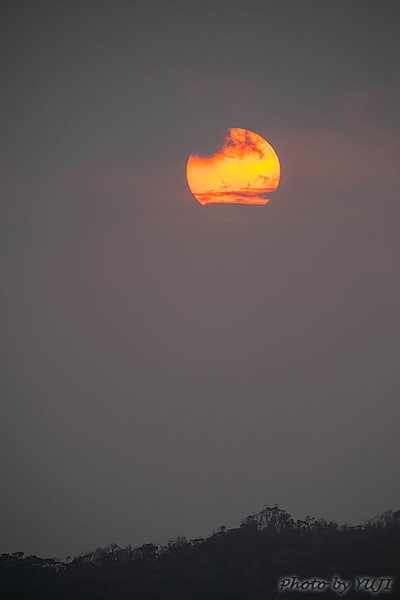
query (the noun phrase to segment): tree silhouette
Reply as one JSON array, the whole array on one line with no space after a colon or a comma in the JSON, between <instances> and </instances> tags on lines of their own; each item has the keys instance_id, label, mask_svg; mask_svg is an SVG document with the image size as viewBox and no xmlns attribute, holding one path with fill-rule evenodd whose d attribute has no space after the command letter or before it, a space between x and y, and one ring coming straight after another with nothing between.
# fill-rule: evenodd
<instances>
[{"instance_id":1,"label":"tree silhouette","mask_svg":"<svg viewBox=\"0 0 400 600\"><path fill-rule=\"evenodd\" d=\"M330 581L335 574L348 581L358 576L379 577L396 576L400 562L400 511L388 511L360 525L354 526L347 525L339 526L334 522L310 517L295 521L290 514L276 506L264 506L261 511L244 519L238 528L228 529L221 527L207 538L188 539L183 536L174 537L162 548L151 542L135 548L113 544L62 562L55 559L26 556L21 552L0 555L0 598L7 600L253 600L300 597L304 600L316 599L315 593L279 592L279 580L295 574L301 581L317 577ZM399 585L395 580L391 590L385 594L385 598L400 598ZM359 598L363 595L353 589L346 593L346 599ZM322 598L338 598L337 592L326 590Z\"/></svg>"}]
</instances>

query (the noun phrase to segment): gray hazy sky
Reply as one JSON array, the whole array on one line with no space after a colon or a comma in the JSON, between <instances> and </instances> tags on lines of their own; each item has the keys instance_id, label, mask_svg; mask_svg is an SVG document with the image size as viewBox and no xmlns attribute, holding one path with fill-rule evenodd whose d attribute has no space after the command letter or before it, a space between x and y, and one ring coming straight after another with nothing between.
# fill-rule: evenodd
<instances>
[{"instance_id":1,"label":"gray hazy sky","mask_svg":"<svg viewBox=\"0 0 400 600\"><path fill-rule=\"evenodd\" d=\"M0 56L2 83L0 186L1 210L2 341L0 551L64 557L110 544L164 543L172 535L206 536L222 524L231 527L266 504L277 503L299 519L307 515L357 523L400 504L399 381L400 320L399 233L400 146L399 3L391 0L169 1L3 1L0 11ZM226 127L243 127L264 136L276 150L282 165L281 185L266 206L200 206L189 192L185 176L186 159L192 152L207 152Z\"/></svg>"}]
</instances>

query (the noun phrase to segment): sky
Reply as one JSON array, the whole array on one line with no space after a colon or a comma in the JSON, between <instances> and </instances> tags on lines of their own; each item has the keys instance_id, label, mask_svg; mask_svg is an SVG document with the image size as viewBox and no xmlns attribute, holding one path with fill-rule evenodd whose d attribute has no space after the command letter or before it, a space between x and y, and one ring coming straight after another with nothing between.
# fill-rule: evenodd
<instances>
[{"instance_id":1,"label":"sky","mask_svg":"<svg viewBox=\"0 0 400 600\"><path fill-rule=\"evenodd\" d=\"M205 537L220 526L235 527L248 515L275 503L298 519L307 516L357 524L389 509L400 509L399 365L400 83L399 3L391 0L165 1L88 0L67 2L4 0L0 16L0 58L3 87L0 119L1 335L2 368L0 417L0 551L66 558L110 544L165 544L171 536ZM266 206L198 204L186 183L186 163L191 154L208 155L223 130L244 127L266 139L278 154L282 180Z\"/></svg>"}]
</instances>

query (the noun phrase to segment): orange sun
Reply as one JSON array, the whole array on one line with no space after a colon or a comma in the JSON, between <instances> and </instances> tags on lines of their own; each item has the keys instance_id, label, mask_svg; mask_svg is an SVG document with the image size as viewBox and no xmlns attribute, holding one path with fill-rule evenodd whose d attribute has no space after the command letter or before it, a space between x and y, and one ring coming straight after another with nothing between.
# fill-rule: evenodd
<instances>
[{"instance_id":1,"label":"orange sun","mask_svg":"<svg viewBox=\"0 0 400 600\"><path fill-rule=\"evenodd\" d=\"M186 171L188 184L191 191L200 204L219 203L264 204L270 201L265 196L278 188L280 177L280 165L279 160L274 150L269 143L260 136L248 130L237 128L231 128L222 145L221 149L214 155L207 157L201 157L193 154L189 157Z\"/></svg>"}]
</instances>

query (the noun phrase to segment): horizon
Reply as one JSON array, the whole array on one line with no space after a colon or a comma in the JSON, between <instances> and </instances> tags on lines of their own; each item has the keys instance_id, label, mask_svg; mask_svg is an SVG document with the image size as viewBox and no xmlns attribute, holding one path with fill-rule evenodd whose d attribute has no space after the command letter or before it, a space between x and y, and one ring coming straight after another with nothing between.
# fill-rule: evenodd
<instances>
[{"instance_id":1,"label":"horizon","mask_svg":"<svg viewBox=\"0 0 400 600\"><path fill-rule=\"evenodd\" d=\"M151 545L156 547L160 550L166 549L177 541L181 541L188 544L201 541L206 541L218 534L238 530L245 526L248 520L253 520L261 526L260 516L267 511L272 511L277 510L285 516L295 529L307 523L307 527L313 524L323 523L327 526L336 526L340 530L366 528L374 526L374 522L383 522L383 518L389 516L393 518L398 517L399 510L389 509L360 523L338 523L333 520L328 520L323 517L317 518L306 514L303 519L297 518L276 504L272 506L264 505L259 511L250 514L243 518L236 526L228 527L221 525L217 527L204 536L188 537L182 533L171 537L161 543L154 540L141 543L135 546L129 543L124 546L120 546L112 541L102 547L87 549L75 555L69 555L61 557L57 556L43 556L37 557L45 560L49 559L53 559L57 562L68 563L83 556L88 555L99 550L106 550L113 547L120 549L130 549L135 550L147 545ZM10 555L19 554L26 558L38 556L34 554L29 555L21 550L13 553L2 553L2 555Z\"/></svg>"}]
</instances>

